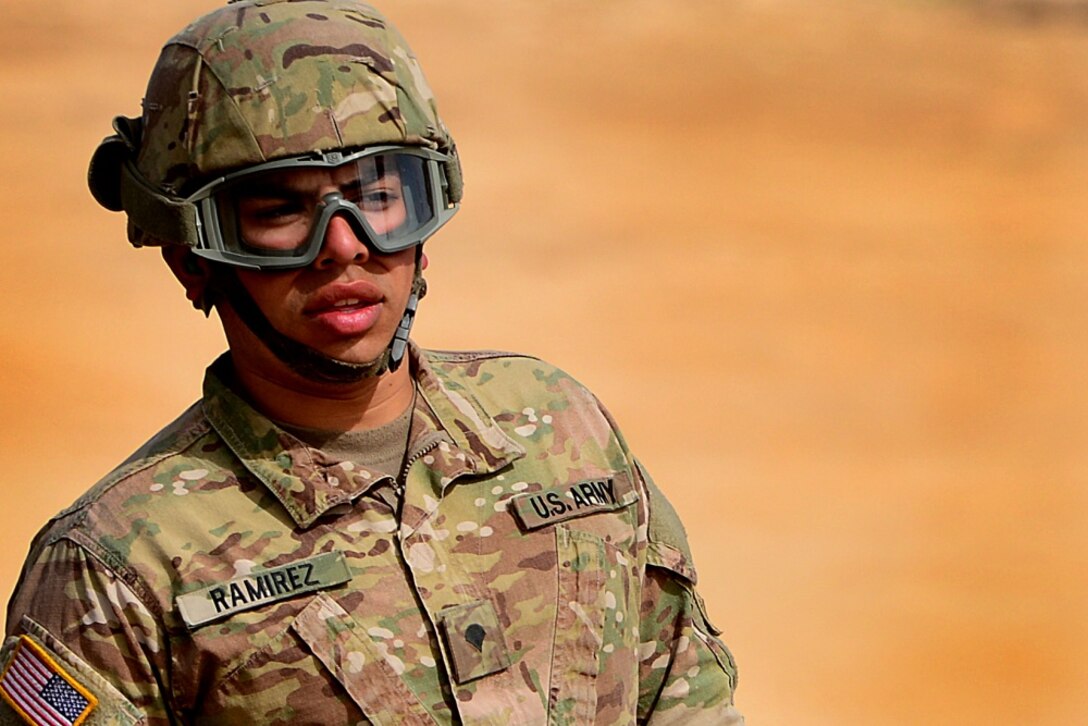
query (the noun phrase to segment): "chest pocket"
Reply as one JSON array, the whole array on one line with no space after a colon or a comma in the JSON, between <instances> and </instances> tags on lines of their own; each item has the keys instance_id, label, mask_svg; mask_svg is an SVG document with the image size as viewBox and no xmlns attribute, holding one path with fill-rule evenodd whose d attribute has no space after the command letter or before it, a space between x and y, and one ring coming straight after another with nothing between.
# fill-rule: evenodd
<instances>
[{"instance_id":1,"label":"chest pocket","mask_svg":"<svg viewBox=\"0 0 1088 726\"><path fill-rule=\"evenodd\" d=\"M633 712L628 703L632 684L637 682L637 661L632 655L636 639L633 634L637 621L628 616L638 611L634 603L632 564L622 551L596 534L560 525L555 528L558 560L558 593L552 679L549 695L549 724L593 724L600 714L602 723L617 724L628 722L625 715ZM609 703L600 702L603 694Z\"/></svg>"},{"instance_id":2,"label":"chest pocket","mask_svg":"<svg viewBox=\"0 0 1088 726\"><path fill-rule=\"evenodd\" d=\"M371 722L380 726L404 724L411 726L430 725L436 723L417 696L387 661L382 651L363 628L338 604L324 593L320 593L299 613L290 626L322 664L344 688L350 697Z\"/></svg>"}]
</instances>

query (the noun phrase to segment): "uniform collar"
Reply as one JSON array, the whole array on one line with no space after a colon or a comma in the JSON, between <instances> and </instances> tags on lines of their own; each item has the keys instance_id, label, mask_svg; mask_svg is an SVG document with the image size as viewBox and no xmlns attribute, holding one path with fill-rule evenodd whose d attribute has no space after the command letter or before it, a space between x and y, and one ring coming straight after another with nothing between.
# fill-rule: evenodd
<instances>
[{"instance_id":1,"label":"uniform collar","mask_svg":"<svg viewBox=\"0 0 1088 726\"><path fill-rule=\"evenodd\" d=\"M490 474L525 454L525 450L505 433L493 417L499 413L487 410L463 383L461 378L453 373L461 366L433 362L425 352L413 344L409 347L413 371L423 404L427 406L434 426L449 436L450 444L466 455L470 471L475 474Z\"/></svg>"},{"instance_id":2,"label":"uniform collar","mask_svg":"<svg viewBox=\"0 0 1088 726\"><path fill-rule=\"evenodd\" d=\"M231 374L229 355L225 353L206 370L202 405L207 420L247 470L279 500L298 527L305 529L338 505L348 505L386 476L352 462L334 459L276 426L230 388ZM437 455L426 458L433 484L426 499L439 498L447 486L461 474L486 474L502 468L526 452L502 431L491 414L466 390L449 379L446 373L433 367L424 352L411 343L408 360L420 394L416 399L409 450L414 453L434 448Z\"/></svg>"}]
</instances>

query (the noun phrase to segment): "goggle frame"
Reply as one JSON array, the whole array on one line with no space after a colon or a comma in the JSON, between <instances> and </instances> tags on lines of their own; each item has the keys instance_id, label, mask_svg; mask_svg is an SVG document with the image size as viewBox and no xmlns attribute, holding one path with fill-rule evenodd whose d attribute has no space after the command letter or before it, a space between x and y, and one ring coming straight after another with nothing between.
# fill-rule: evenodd
<instances>
[{"instance_id":1,"label":"goggle frame","mask_svg":"<svg viewBox=\"0 0 1088 726\"><path fill-rule=\"evenodd\" d=\"M459 210L459 203L451 202L445 168L454 160L448 155L425 147L396 145L383 145L345 152L341 150L317 151L304 155L265 162L220 176L204 184L185 199L196 209L197 240L192 249L197 256L238 267L262 270L286 270L309 266L320 254L328 224L336 214L344 214L361 241L380 254L391 254L423 243L449 220ZM387 245L381 235L374 233L360 208L337 191L322 196L305 243L292 250L290 255L258 252L243 252L228 244L220 224L218 193L238 184L241 180L274 171L312 168L331 169L369 157L388 153L415 156L423 159L424 178L433 213L430 219L423 223L402 241L394 245Z\"/></svg>"}]
</instances>

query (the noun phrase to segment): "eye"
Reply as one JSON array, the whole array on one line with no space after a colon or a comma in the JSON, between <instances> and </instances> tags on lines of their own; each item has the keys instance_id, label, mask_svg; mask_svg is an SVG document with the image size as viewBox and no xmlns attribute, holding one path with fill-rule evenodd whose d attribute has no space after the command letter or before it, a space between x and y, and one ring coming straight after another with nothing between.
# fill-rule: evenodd
<instances>
[{"instance_id":1,"label":"eye","mask_svg":"<svg viewBox=\"0 0 1088 726\"><path fill-rule=\"evenodd\" d=\"M264 198L250 198L242 201L240 208L243 218L255 224L269 225L284 224L292 222L305 213L304 205L296 200Z\"/></svg>"},{"instance_id":2,"label":"eye","mask_svg":"<svg viewBox=\"0 0 1088 726\"><path fill-rule=\"evenodd\" d=\"M399 201L399 195L391 189L385 188L369 189L361 193L359 199L356 203L361 207L368 210L383 210L395 204Z\"/></svg>"}]
</instances>

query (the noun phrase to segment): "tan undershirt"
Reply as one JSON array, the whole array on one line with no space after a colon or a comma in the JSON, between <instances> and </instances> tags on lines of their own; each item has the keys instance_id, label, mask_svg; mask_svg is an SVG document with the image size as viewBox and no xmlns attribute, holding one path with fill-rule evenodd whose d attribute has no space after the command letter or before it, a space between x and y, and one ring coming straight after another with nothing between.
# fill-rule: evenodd
<instances>
[{"instance_id":1,"label":"tan undershirt","mask_svg":"<svg viewBox=\"0 0 1088 726\"><path fill-rule=\"evenodd\" d=\"M374 429L342 432L300 427L280 422L279 426L309 446L320 450L334 459L346 460L392 477L395 481L399 479L406 455L413 407L409 406L397 419ZM399 497L394 486L387 482L373 487L369 493L385 502L396 512L399 508Z\"/></svg>"}]
</instances>

